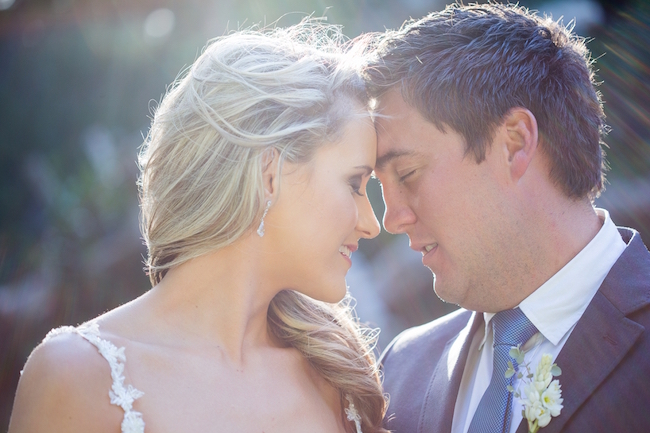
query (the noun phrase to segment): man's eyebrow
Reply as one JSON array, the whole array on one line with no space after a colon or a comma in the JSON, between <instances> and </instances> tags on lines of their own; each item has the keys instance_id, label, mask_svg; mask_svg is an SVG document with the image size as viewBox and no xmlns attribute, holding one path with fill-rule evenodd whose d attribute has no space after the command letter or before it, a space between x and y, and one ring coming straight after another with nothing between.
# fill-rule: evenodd
<instances>
[{"instance_id":1,"label":"man's eyebrow","mask_svg":"<svg viewBox=\"0 0 650 433\"><path fill-rule=\"evenodd\" d=\"M414 152L409 150L394 150L387 153L378 158L377 158L375 170L380 170L384 168L389 162L400 157L406 156L410 156L414 154Z\"/></svg>"}]
</instances>

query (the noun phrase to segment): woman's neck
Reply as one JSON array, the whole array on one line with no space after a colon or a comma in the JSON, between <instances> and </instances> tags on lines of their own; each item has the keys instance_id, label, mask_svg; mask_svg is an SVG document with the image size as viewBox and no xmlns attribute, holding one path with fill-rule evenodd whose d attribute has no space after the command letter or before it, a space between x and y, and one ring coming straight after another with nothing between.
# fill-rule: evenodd
<instances>
[{"instance_id":1,"label":"woman's neck","mask_svg":"<svg viewBox=\"0 0 650 433\"><path fill-rule=\"evenodd\" d=\"M157 315L159 323L165 323L164 327L180 336L187 342L217 345L227 359L235 365L241 365L248 351L261 347L279 346L267 330L267 313L269 303L279 290L268 277L268 272L264 270L261 259L249 240L244 239L227 247L191 260L169 270L163 280L151 290L148 296L152 314Z\"/></svg>"}]
</instances>

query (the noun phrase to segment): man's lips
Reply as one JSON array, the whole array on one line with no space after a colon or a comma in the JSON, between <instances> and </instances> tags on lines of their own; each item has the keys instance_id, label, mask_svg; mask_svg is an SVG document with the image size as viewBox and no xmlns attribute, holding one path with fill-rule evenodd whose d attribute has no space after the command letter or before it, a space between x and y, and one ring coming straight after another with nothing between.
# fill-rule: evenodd
<instances>
[{"instance_id":1,"label":"man's lips","mask_svg":"<svg viewBox=\"0 0 650 433\"><path fill-rule=\"evenodd\" d=\"M430 252L435 249L438 245L437 241L432 243L411 243L410 248L414 250L415 251L420 252L424 255L428 254Z\"/></svg>"}]
</instances>

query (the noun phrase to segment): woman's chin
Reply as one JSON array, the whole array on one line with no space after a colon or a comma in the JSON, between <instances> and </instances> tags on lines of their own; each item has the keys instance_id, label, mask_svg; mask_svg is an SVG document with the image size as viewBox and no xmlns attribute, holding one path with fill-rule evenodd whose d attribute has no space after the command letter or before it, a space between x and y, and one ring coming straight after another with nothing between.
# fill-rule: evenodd
<instances>
[{"instance_id":1,"label":"woman's chin","mask_svg":"<svg viewBox=\"0 0 650 433\"><path fill-rule=\"evenodd\" d=\"M337 303L344 299L347 294L347 285L344 280L340 285L336 286L331 285L327 287L324 286L312 291L299 291L303 294L310 297L315 300L324 302L329 303Z\"/></svg>"}]
</instances>

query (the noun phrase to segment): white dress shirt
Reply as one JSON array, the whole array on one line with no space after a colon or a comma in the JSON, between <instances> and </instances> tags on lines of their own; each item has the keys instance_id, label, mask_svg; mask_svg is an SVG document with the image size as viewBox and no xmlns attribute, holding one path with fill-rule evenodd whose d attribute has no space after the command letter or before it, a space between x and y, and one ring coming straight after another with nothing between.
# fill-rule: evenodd
<instances>
[{"instance_id":1,"label":"white dress shirt","mask_svg":"<svg viewBox=\"0 0 650 433\"><path fill-rule=\"evenodd\" d=\"M595 209L603 224L600 230L587 246L558 272L520 303L519 307L539 331L522 348L526 351L525 360L532 368L536 368L543 354L549 353L555 359L608 273L626 247L607 211L603 209ZM485 327L477 331L472 340L455 407L452 424L452 433L467 433L471 422L479 403L491 380L493 363L493 335L491 321L495 313L484 313ZM514 433L522 420L522 407L518 399L514 398L510 432ZM518 381L515 376L514 386L517 390ZM563 379L559 376L560 386Z\"/></svg>"}]
</instances>

